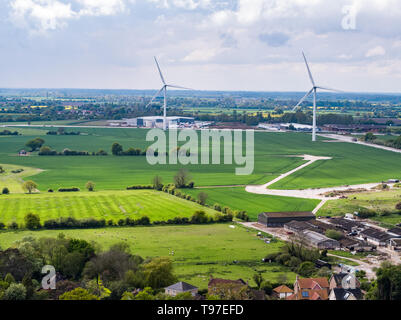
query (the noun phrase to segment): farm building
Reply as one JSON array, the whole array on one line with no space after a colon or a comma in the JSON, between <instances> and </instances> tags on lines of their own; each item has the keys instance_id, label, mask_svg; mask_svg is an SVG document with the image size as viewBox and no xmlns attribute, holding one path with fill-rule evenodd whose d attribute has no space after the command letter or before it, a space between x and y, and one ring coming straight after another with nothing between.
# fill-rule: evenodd
<instances>
[{"instance_id":1,"label":"farm building","mask_svg":"<svg viewBox=\"0 0 401 320\"><path fill-rule=\"evenodd\" d=\"M355 231L364 229L365 227L364 225L358 222L349 220L350 219L338 218L334 218L330 220L330 224L331 224L339 228L349 232Z\"/></svg>"},{"instance_id":2,"label":"farm building","mask_svg":"<svg viewBox=\"0 0 401 320\"><path fill-rule=\"evenodd\" d=\"M340 245L338 241L333 239L331 239L322 234L313 231L307 230L299 234L299 238L306 243L311 246L320 249L335 249L340 247Z\"/></svg>"},{"instance_id":3,"label":"farm building","mask_svg":"<svg viewBox=\"0 0 401 320\"><path fill-rule=\"evenodd\" d=\"M363 240L373 244L381 246L385 246L390 238L392 238L392 236L387 233L374 228L368 228L362 231L361 231L359 235Z\"/></svg>"},{"instance_id":4,"label":"farm building","mask_svg":"<svg viewBox=\"0 0 401 320\"><path fill-rule=\"evenodd\" d=\"M190 292L192 296L196 296L198 292L198 288L192 285L185 282L179 282L165 288L165 294L169 295L170 296L176 296L176 295L181 293Z\"/></svg>"},{"instance_id":5,"label":"farm building","mask_svg":"<svg viewBox=\"0 0 401 320\"><path fill-rule=\"evenodd\" d=\"M386 232L395 238L401 238L401 228L397 227L393 228L390 229Z\"/></svg>"},{"instance_id":6,"label":"farm building","mask_svg":"<svg viewBox=\"0 0 401 320\"><path fill-rule=\"evenodd\" d=\"M258 223L270 227L282 227L283 225L292 221L307 221L315 219L315 215L311 212L307 211L308 212L263 212L258 215Z\"/></svg>"}]
</instances>

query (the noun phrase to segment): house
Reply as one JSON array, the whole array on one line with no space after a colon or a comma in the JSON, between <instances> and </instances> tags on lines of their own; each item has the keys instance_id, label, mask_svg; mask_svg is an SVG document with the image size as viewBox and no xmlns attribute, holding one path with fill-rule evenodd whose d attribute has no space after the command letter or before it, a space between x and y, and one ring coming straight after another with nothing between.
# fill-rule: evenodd
<instances>
[{"instance_id":1,"label":"house","mask_svg":"<svg viewBox=\"0 0 401 320\"><path fill-rule=\"evenodd\" d=\"M311 212L307 211L308 212L263 212L258 215L258 223L270 227L281 227L285 224L292 221L307 221L315 219L315 215Z\"/></svg>"},{"instance_id":2,"label":"house","mask_svg":"<svg viewBox=\"0 0 401 320\"><path fill-rule=\"evenodd\" d=\"M294 285L294 294L287 297L287 300L328 300L329 290L329 284L327 278L304 278L302 279L297 276Z\"/></svg>"},{"instance_id":3,"label":"house","mask_svg":"<svg viewBox=\"0 0 401 320\"><path fill-rule=\"evenodd\" d=\"M325 235L318 233L314 231L306 230L299 234L298 237L300 241L304 242L310 246L320 249L335 249L340 247L340 245L338 241L327 237Z\"/></svg>"},{"instance_id":4,"label":"house","mask_svg":"<svg viewBox=\"0 0 401 320\"><path fill-rule=\"evenodd\" d=\"M170 296L175 296L178 294L183 293L190 292L192 296L196 296L198 292L198 288L192 285L185 282L179 282L165 288L165 294L169 295Z\"/></svg>"},{"instance_id":5,"label":"house","mask_svg":"<svg viewBox=\"0 0 401 320\"><path fill-rule=\"evenodd\" d=\"M362 231L361 231L359 235L361 239L370 243L380 246L386 246L388 240L393 237L387 233L377 229L373 228L368 228Z\"/></svg>"},{"instance_id":6,"label":"house","mask_svg":"<svg viewBox=\"0 0 401 320\"><path fill-rule=\"evenodd\" d=\"M396 251L400 251L401 249L401 238L392 238L389 240L388 247L390 249Z\"/></svg>"},{"instance_id":7,"label":"house","mask_svg":"<svg viewBox=\"0 0 401 320\"><path fill-rule=\"evenodd\" d=\"M329 288L331 289L338 288L347 289L358 288L360 287L360 283L358 279L353 275L355 274L343 273L340 273L336 274L332 274L329 281Z\"/></svg>"},{"instance_id":8,"label":"house","mask_svg":"<svg viewBox=\"0 0 401 320\"><path fill-rule=\"evenodd\" d=\"M273 295L278 298L281 299L285 299L294 293L294 291L287 286L286 285L282 285L273 289Z\"/></svg>"},{"instance_id":9,"label":"house","mask_svg":"<svg viewBox=\"0 0 401 320\"><path fill-rule=\"evenodd\" d=\"M350 289L336 288L334 288L330 291L329 300L363 300L363 294L360 288Z\"/></svg>"}]
</instances>

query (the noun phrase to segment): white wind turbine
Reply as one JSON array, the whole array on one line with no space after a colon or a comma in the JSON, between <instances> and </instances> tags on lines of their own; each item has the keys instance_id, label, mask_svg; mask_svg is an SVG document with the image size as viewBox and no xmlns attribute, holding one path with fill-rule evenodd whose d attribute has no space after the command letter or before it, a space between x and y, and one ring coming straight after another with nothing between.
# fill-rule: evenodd
<instances>
[{"instance_id":1,"label":"white wind turbine","mask_svg":"<svg viewBox=\"0 0 401 320\"><path fill-rule=\"evenodd\" d=\"M316 141L316 122L317 118L316 101L316 95L317 89L319 89L336 92L342 92L339 90L333 89L325 87L317 86L315 83L310 70L307 60L303 51L302 52L302 53L306 66L310 80L312 84L312 88L305 94L294 108L293 111L295 111L308 96L313 92L313 119L312 138L312 142Z\"/></svg>"},{"instance_id":2,"label":"white wind turbine","mask_svg":"<svg viewBox=\"0 0 401 320\"><path fill-rule=\"evenodd\" d=\"M184 87L168 84L166 83L164 78L157 60L155 56L154 58L155 62L162 82L163 84L162 88L155 94L147 105L146 108L148 107L159 94L163 92L164 97L163 112L163 130L167 129L166 113L167 105L167 89L168 87L188 90L192 90L192 89Z\"/></svg>"}]
</instances>

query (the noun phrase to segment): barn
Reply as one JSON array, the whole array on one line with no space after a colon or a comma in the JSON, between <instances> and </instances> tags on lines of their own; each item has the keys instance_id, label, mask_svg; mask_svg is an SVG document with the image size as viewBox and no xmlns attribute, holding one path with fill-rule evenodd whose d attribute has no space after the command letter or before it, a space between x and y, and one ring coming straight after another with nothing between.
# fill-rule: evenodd
<instances>
[{"instance_id":1,"label":"barn","mask_svg":"<svg viewBox=\"0 0 401 320\"><path fill-rule=\"evenodd\" d=\"M308 211L304 212L263 212L258 215L258 223L268 227L281 227L285 224L292 221L307 221L315 219L315 215L311 212Z\"/></svg>"}]
</instances>

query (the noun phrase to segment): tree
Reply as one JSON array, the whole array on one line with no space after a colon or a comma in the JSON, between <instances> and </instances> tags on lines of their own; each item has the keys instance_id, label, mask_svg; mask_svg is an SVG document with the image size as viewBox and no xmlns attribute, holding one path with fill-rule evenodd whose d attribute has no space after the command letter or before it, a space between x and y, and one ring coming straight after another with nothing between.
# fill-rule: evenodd
<instances>
[{"instance_id":1,"label":"tree","mask_svg":"<svg viewBox=\"0 0 401 320\"><path fill-rule=\"evenodd\" d=\"M325 235L329 238L336 240L341 240L344 236L342 232L331 229L327 229L329 230L326 230Z\"/></svg>"},{"instance_id":2,"label":"tree","mask_svg":"<svg viewBox=\"0 0 401 320\"><path fill-rule=\"evenodd\" d=\"M369 133L366 133L363 139L364 141L369 142L370 142L376 139L376 135L375 137L374 134L371 132L367 132Z\"/></svg>"},{"instance_id":3,"label":"tree","mask_svg":"<svg viewBox=\"0 0 401 320\"><path fill-rule=\"evenodd\" d=\"M187 185L191 178L187 169L181 168L174 177L174 182L176 187L179 188L184 187Z\"/></svg>"},{"instance_id":4,"label":"tree","mask_svg":"<svg viewBox=\"0 0 401 320\"><path fill-rule=\"evenodd\" d=\"M95 187L95 183L91 181L88 181L86 184L86 189L89 191L94 191Z\"/></svg>"},{"instance_id":5,"label":"tree","mask_svg":"<svg viewBox=\"0 0 401 320\"><path fill-rule=\"evenodd\" d=\"M5 171L3 167L1 165L0 167L0 174L5 173Z\"/></svg>"},{"instance_id":6,"label":"tree","mask_svg":"<svg viewBox=\"0 0 401 320\"><path fill-rule=\"evenodd\" d=\"M2 190L2 194L9 194L10 192L8 188L6 187L5 186Z\"/></svg>"},{"instance_id":7,"label":"tree","mask_svg":"<svg viewBox=\"0 0 401 320\"><path fill-rule=\"evenodd\" d=\"M35 138L27 142L25 145L31 149L31 152L35 151L41 148L42 146L45 142L43 139L39 138Z\"/></svg>"},{"instance_id":8,"label":"tree","mask_svg":"<svg viewBox=\"0 0 401 320\"><path fill-rule=\"evenodd\" d=\"M36 183L34 181L30 180L27 181L23 183L22 187L24 190L29 192L29 194L31 194L33 190L34 191L38 187Z\"/></svg>"},{"instance_id":9,"label":"tree","mask_svg":"<svg viewBox=\"0 0 401 320\"><path fill-rule=\"evenodd\" d=\"M145 280L147 285L153 288L160 288L168 286L172 284L177 280L173 273L173 267L172 262L169 258L163 257L158 257L153 259L149 262L143 265L143 271L145 276Z\"/></svg>"},{"instance_id":10,"label":"tree","mask_svg":"<svg viewBox=\"0 0 401 320\"><path fill-rule=\"evenodd\" d=\"M196 211L192 216L190 220L191 223L196 224L203 224L209 222L209 218L205 212L200 210L201 211Z\"/></svg>"},{"instance_id":11,"label":"tree","mask_svg":"<svg viewBox=\"0 0 401 320\"><path fill-rule=\"evenodd\" d=\"M153 179L152 181L153 185L153 188L156 190L162 190L163 186L162 182L162 178L160 176L156 175Z\"/></svg>"},{"instance_id":12,"label":"tree","mask_svg":"<svg viewBox=\"0 0 401 320\"><path fill-rule=\"evenodd\" d=\"M3 298L5 300L25 300L26 296L26 289L23 284L20 284L12 283L6 290L4 293Z\"/></svg>"},{"instance_id":13,"label":"tree","mask_svg":"<svg viewBox=\"0 0 401 320\"><path fill-rule=\"evenodd\" d=\"M401 211L401 202L400 202L398 203L397 203L395 207L397 211L398 210Z\"/></svg>"},{"instance_id":14,"label":"tree","mask_svg":"<svg viewBox=\"0 0 401 320\"><path fill-rule=\"evenodd\" d=\"M315 267L314 263L313 263L309 261L302 262L297 271L300 275L306 277L311 277L315 271Z\"/></svg>"},{"instance_id":15,"label":"tree","mask_svg":"<svg viewBox=\"0 0 401 320\"><path fill-rule=\"evenodd\" d=\"M261 273L257 273L253 275L253 279L256 284L258 289L262 288L261 287L262 282L264 281L263 277Z\"/></svg>"},{"instance_id":16,"label":"tree","mask_svg":"<svg viewBox=\"0 0 401 320\"><path fill-rule=\"evenodd\" d=\"M40 218L38 215L32 213L28 213L24 218L26 228L30 230L41 229Z\"/></svg>"},{"instance_id":17,"label":"tree","mask_svg":"<svg viewBox=\"0 0 401 320\"><path fill-rule=\"evenodd\" d=\"M98 300L100 299L96 296L90 293L85 289L80 287L74 289L59 296L59 300Z\"/></svg>"},{"instance_id":18,"label":"tree","mask_svg":"<svg viewBox=\"0 0 401 320\"><path fill-rule=\"evenodd\" d=\"M145 287L144 289L134 296L134 300L155 300L155 298L153 294L153 291L151 287Z\"/></svg>"},{"instance_id":19,"label":"tree","mask_svg":"<svg viewBox=\"0 0 401 320\"><path fill-rule=\"evenodd\" d=\"M113 142L112 149L112 154L114 155L118 155L122 154L123 150L123 149L122 145L116 142L114 144Z\"/></svg>"},{"instance_id":20,"label":"tree","mask_svg":"<svg viewBox=\"0 0 401 320\"><path fill-rule=\"evenodd\" d=\"M205 205L206 201L208 197L208 194L204 192L200 192L198 195L198 200L201 205Z\"/></svg>"}]
</instances>

